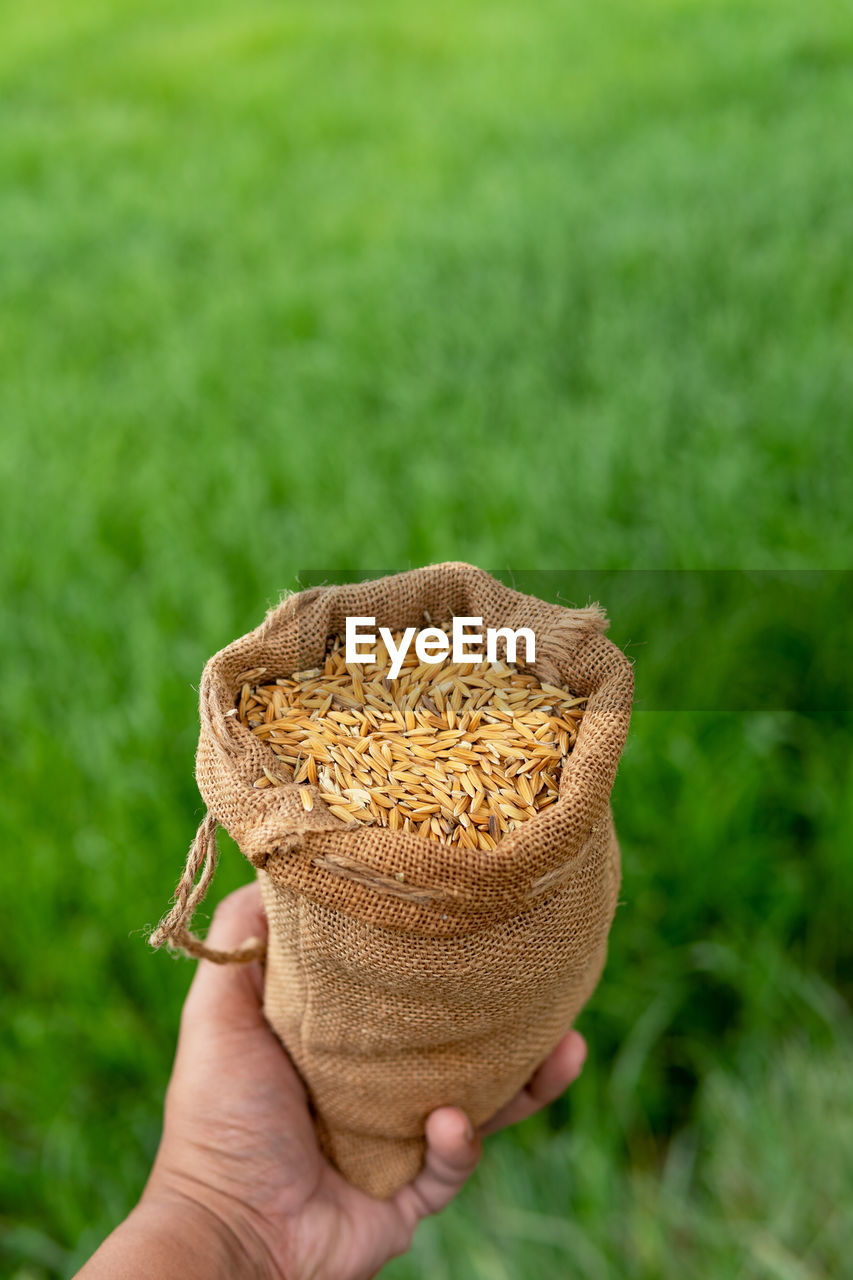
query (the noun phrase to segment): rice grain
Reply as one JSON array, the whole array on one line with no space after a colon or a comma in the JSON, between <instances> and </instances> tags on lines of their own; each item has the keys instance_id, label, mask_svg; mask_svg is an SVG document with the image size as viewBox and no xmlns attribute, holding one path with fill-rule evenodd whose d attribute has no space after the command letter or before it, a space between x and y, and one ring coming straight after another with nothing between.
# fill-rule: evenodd
<instances>
[{"instance_id":1,"label":"rice grain","mask_svg":"<svg viewBox=\"0 0 853 1280\"><path fill-rule=\"evenodd\" d=\"M265 767L254 787L279 786L288 781L299 783L304 811L312 812L316 795L347 824L368 823L420 834L462 848L493 851L502 835L541 812L557 799L560 774L575 743L586 699L539 681L532 673L504 664L453 664L450 655L437 664L420 663L410 651L397 678L389 680L390 658L381 640L372 649L377 662L360 667L345 664L342 638L330 637L322 666L254 686L245 680L232 713L275 752L278 766L275 772Z\"/></svg>"}]
</instances>

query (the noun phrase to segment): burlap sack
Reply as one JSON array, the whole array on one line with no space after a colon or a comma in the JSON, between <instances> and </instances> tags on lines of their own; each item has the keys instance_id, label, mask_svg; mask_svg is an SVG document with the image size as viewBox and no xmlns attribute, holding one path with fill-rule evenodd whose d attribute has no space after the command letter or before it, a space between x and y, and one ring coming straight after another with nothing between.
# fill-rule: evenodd
<instances>
[{"instance_id":1,"label":"burlap sack","mask_svg":"<svg viewBox=\"0 0 853 1280\"><path fill-rule=\"evenodd\" d=\"M361 584L313 588L286 598L259 626L209 659L200 687L201 732L195 776L209 811L192 846L174 906L151 940L223 961L249 959L259 953L253 942L233 953L211 953L187 929L192 911L205 892L215 867L217 823L228 831L257 871L269 922L264 1010L307 1085L323 1150L349 1181L382 1198L416 1175L423 1159L425 1118L438 1105L458 1105L479 1125L511 1098L568 1029L600 978L620 880L619 852L608 801L630 718L634 673L626 657L602 635L608 623L597 606L573 611L509 590L477 567L449 562ZM320 663L329 633L343 633L347 615L370 616L393 630L428 625L425 614L435 622L462 615L483 617L485 627L531 627L536 637L535 675L590 698L574 750L562 775L558 802L504 837L493 853L453 848L423 836L340 822L321 801L306 814L294 785L253 789L264 765L275 769L277 757L232 714L244 680L273 679Z\"/></svg>"}]
</instances>

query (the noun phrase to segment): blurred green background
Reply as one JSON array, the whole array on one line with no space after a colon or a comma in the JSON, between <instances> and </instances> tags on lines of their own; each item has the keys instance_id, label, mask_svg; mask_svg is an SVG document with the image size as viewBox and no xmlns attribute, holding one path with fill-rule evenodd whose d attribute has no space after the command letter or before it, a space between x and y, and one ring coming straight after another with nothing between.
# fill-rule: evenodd
<instances>
[{"instance_id":1,"label":"blurred green background","mask_svg":"<svg viewBox=\"0 0 853 1280\"><path fill-rule=\"evenodd\" d=\"M0 1273L22 1280L68 1277L138 1197L155 1148L177 1023L192 966L146 949L146 929L164 910L203 807L193 781L198 679L207 656L253 626L305 568L410 567L448 558L519 570L846 569L852 533L843 491L853 392L853 233L849 123L853 113L853 11L847 0L613 0L599 7L577 2L269 3L35 2L3 6L0 52L0 444L3 632L0 1000ZM779 696L754 709L727 698L729 619L713 610L683 647L648 605L641 648L603 588L616 638L638 663L699 664L715 697L638 709L614 794L625 878L605 979L581 1021L591 1052L581 1082L546 1114L489 1141L481 1169L450 1211L420 1227L413 1252L386 1270L396 1280L835 1278L853 1275L851 1069L853 785L841 642L816 662L802 637L766 636L781 656ZM847 634L850 596L839 589L808 634ZM214 900L250 876L250 868L226 837Z\"/></svg>"}]
</instances>

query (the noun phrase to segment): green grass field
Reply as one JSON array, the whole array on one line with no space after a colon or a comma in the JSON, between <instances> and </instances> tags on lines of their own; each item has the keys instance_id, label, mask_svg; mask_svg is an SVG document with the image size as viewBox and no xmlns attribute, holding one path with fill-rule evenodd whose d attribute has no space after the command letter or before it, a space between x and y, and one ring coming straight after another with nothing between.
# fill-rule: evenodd
<instances>
[{"instance_id":1,"label":"green grass field","mask_svg":"<svg viewBox=\"0 0 853 1280\"><path fill-rule=\"evenodd\" d=\"M203 809L193 779L198 681L206 657L260 620L303 572L407 567L453 557L499 570L846 569L852 561L844 463L853 404L849 119L853 114L853 9L848 0L613 0L609 5L206 2L4 6L0 48L0 608L5 646L0 950L0 1273L16 1280L67 1278L138 1197L156 1142L178 1017L192 968L147 948ZM481 1170L447 1214L426 1224L388 1277L438 1280L842 1280L853 1273L850 1118L853 848L849 683L842 639L818 661L810 643L850 622L846 578L781 646L779 694L756 711L728 701L727 616L708 611L685 647L634 598L630 626L640 628L638 686L650 670L695 663L715 699L637 710L613 800L623 846L624 885L603 984L578 1024L590 1040L590 1060L572 1094L523 1126L489 1141ZM252 869L224 836L217 900ZM638 641L619 611L619 575L600 594L620 644Z\"/></svg>"}]
</instances>

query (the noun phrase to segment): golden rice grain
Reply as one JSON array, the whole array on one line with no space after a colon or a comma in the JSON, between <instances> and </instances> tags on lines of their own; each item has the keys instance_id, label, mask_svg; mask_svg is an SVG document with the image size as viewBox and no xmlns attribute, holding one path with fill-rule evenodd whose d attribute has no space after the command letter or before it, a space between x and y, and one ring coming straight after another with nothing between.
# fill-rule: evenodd
<instances>
[{"instance_id":1,"label":"golden rice grain","mask_svg":"<svg viewBox=\"0 0 853 1280\"><path fill-rule=\"evenodd\" d=\"M398 676L390 680L390 658L382 640L360 652L373 652L377 662L363 666L345 664L343 640L332 636L322 666L252 686L264 671L245 672L233 714L276 754L276 770L265 767L253 785L259 789L296 781L305 812L312 812L318 794L334 815L349 824L376 824L397 831L415 832L443 843L486 852L495 849L501 837L552 805L558 797L560 774L575 743L587 699L537 680L532 674L502 663L419 663L415 652L408 653Z\"/></svg>"}]
</instances>

